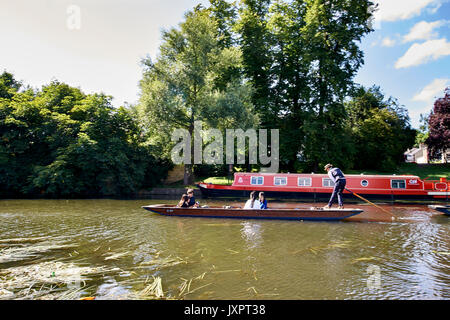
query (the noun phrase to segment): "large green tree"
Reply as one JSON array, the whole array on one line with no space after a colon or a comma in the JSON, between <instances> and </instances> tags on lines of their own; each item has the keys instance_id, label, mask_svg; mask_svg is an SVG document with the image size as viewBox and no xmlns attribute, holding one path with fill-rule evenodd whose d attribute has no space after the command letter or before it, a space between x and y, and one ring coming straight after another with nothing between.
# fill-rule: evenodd
<instances>
[{"instance_id":1,"label":"large green tree","mask_svg":"<svg viewBox=\"0 0 450 320\"><path fill-rule=\"evenodd\" d=\"M139 109L143 123L147 129L149 136L149 144L159 146L161 153L168 157L174 144L171 140L171 136L174 129L185 129L193 139L195 121L200 121L205 124L204 128L209 127L222 128L245 128L254 126L257 120L253 112L253 107L250 100L251 92L251 87L244 82L240 72L229 72L242 66L240 49L235 47L225 47L223 41L223 30L219 26L213 11L198 7L185 15L185 20L177 27L163 32L159 55L154 63L149 59L144 60L145 71L140 85L142 91ZM193 184L194 143L191 143L191 163L185 163L185 171L184 184Z\"/></svg>"},{"instance_id":2,"label":"large green tree","mask_svg":"<svg viewBox=\"0 0 450 320\"><path fill-rule=\"evenodd\" d=\"M272 53L272 36L268 29L268 21L270 0L242 0L239 9L239 18L236 24L235 29L238 34L239 45L242 52L243 62L243 69L253 88L252 99L256 111L260 117L261 127L266 128L276 128L278 124L277 117L277 113L272 102L273 97L271 87L273 82L272 71L273 60Z\"/></svg>"},{"instance_id":3,"label":"large green tree","mask_svg":"<svg viewBox=\"0 0 450 320\"><path fill-rule=\"evenodd\" d=\"M363 53L359 48L359 43L363 36L371 31L371 23L373 2L366 0L296 0L290 1L282 0L267 1L242 0L238 25L246 74L255 88L253 99L256 108L262 119L261 123L264 128L280 128L281 154L282 166L289 170L293 170L298 156L302 160L304 170L317 170L320 164L331 161L342 166L348 166L352 151L352 144L344 125L344 121L347 117L343 102L353 88L353 78L363 62Z\"/></svg>"},{"instance_id":4,"label":"large green tree","mask_svg":"<svg viewBox=\"0 0 450 320\"><path fill-rule=\"evenodd\" d=\"M363 62L363 53L358 45L364 35L372 31L370 23L372 2L356 0L334 0L330 1L320 0L306 0L305 25L302 30L307 54L305 58L308 62L309 70L308 79L310 91L310 99L307 107L308 115L305 128L305 138L306 144L304 150L308 162L316 169L325 162L332 161L343 166L348 162L352 147L343 126L346 116L343 102L353 88L353 79Z\"/></svg>"}]
</instances>

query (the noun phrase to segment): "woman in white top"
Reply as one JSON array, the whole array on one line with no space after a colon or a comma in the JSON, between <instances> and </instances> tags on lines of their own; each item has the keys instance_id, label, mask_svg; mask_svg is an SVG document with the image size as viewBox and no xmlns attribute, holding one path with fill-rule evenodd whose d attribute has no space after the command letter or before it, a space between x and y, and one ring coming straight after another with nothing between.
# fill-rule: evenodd
<instances>
[{"instance_id":1,"label":"woman in white top","mask_svg":"<svg viewBox=\"0 0 450 320\"><path fill-rule=\"evenodd\" d=\"M260 203L258 200L258 196L255 190L250 193L250 198L245 204L244 209L260 209Z\"/></svg>"}]
</instances>

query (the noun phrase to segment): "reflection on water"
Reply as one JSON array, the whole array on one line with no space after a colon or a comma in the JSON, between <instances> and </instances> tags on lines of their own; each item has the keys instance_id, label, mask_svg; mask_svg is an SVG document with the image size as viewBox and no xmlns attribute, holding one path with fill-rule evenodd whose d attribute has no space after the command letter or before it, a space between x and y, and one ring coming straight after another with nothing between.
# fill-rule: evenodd
<instances>
[{"instance_id":1,"label":"reflection on water","mask_svg":"<svg viewBox=\"0 0 450 320\"><path fill-rule=\"evenodd\" d=\"M94 297L98 299L155 299L158 291L163 293L163 298L180 299L450 299L450 253L449 218L422 205L382 205L397 218L394 222L388 214L366 204L348 205L364 209L364 213L342 222L310 222L166 217L144 211L140 206L162 202L157 200L2 200L0 204L0 299L78 299L84 297ZM270 207L309 207L316 204L273 202ZM240 202L201 200L204 205L240 205Z\"/></svg>"},{"instance_id":2,"label":"reflection on water","mask_svg":"<svg viewBox=\"0 0 450 320\"><path fill-rule=\"evenodd\" d=\"M262 227L260 223L250 222L245 221L247 222L242 222L242 238L245 240L246 244L248 250L260 247L262 243L262 237L261 233L262 233L261 229Z\"/></svg>"}]
</instances>

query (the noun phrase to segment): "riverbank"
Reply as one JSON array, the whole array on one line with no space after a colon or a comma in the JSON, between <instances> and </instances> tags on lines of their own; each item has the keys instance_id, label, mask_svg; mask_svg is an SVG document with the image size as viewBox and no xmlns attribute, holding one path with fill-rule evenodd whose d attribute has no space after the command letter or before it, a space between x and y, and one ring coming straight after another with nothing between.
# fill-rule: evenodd
<instances>
[{"instance_id":1,"label":"riverbank","mask_svg":"<svg viewBox=\"0 0 450 320\"><path fill-rule=\"evenodd\" d=\"M185 194L188 188L194 188L196 198L201 198L202 196L200 191L196 185L184 185L182 180L167 184L161 184L153 188L139 191L129 195L100 195L68 196L60 197L41 194L30 195L14 194L0 194L0 199L24 199L22 198L35 199L96 199L100 198L107 199L140 199L160 197L164 197L168 199L179 199L184 192ZM437 180L445 177L450 178L450 164L423 164L405 163L398 167L395 171L387 172L367 170L346 170L345 174L376 174L417 175L420 179ZM233 181L232 177L222 176L216 177L195 177L197 182L201 181L207 183L226 185L232 185Z\"/></svg>"}]
</instances>

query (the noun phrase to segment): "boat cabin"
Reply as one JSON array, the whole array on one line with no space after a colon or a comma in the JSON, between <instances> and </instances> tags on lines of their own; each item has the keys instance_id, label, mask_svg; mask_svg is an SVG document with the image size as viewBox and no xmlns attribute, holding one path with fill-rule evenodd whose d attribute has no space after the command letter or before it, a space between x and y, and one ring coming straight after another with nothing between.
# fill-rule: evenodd
<instances>
[{"instance_id":1,"label":"boat cabin","mask_svg":"<svg viewBox=\"0 0 450 320\"><path fill-rule=\"evenodd\" d=\"M438 181L421 180L418 176L408 175L366 175L362 174L358 175L347 174L345 176L347 181L346 188L365 194L396 194L433 192L437 195L447 196L450 189L450 182L443 178ZM277 174L267 173L235 173L234 178L233 187L248 187L263 191L267 188L267 190L289 191L308 192L331 192L334 186L334 182L329 178L327 174L301 174L281 173Z\"/></svg>"}]
</instances>

